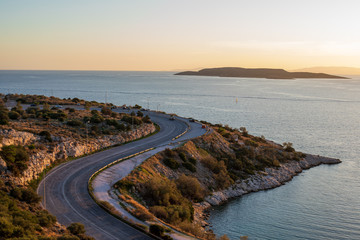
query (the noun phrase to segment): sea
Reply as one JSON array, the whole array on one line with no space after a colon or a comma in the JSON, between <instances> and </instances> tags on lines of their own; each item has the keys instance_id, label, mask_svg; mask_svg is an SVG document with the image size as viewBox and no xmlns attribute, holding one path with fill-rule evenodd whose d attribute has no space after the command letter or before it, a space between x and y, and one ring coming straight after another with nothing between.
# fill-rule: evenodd
<instances>
[{"instance_id":1,"label":"sea","mask_svg":"<svg viewBox=\"0 0 360 240\"><path fill-rule=\"evenodd\" d=\"M303 172L284 185L275 189L248 194L212 209L209 221L214 232L219 235L225 234L231 239L238 239L242 236L248 236L248 239L279 239L283 240L302 239L360 239L360 76L349 76L351 79L305 79L283 80L189 76L178 76L171 72L80 71L4 71L0 72L0 93L6 94L11 93L36 94L66 98L79 98L122 105L141 105L145 108L163 111L214 123L226 124L234 128L245 127L251 135L262 136L279 143L291 142L297 151L342 159L343 163L336 165L322 165Z\"/></svg>"}]
</instances>

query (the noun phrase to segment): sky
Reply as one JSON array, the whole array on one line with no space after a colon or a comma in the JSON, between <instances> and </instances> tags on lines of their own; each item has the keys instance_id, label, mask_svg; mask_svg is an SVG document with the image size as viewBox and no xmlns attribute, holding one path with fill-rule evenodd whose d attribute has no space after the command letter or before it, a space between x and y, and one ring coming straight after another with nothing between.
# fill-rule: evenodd
<instances>
[{"instance_id":1,"label":"sky","mask_svg":"<svg viewBox=\"0 0 360 240\"><path fill-rule=\"evenodd\" d=\"M69 70L133 70L156 71L192 70L208 67L261 67L293 69L317 66L337 66L360 67L360 1L352 0L233 0L216 1L210 0L175 1L171 0L56 0L31 1L11 0L0 0L0 69Z\"/></svg>"}]
</instances>

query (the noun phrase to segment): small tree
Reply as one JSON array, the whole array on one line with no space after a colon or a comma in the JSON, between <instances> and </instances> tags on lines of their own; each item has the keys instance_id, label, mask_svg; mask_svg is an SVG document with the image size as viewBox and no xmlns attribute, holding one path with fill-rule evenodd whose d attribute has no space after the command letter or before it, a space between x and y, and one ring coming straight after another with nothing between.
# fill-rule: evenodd
<instances>
[{"instance_id":1,"label":"small tree","mask_svg":"<svg viewBox=\"0 0 360 240\"><path fill-rule=\"evenodd\" d=\"M240 127L240 131L244 137L248 137L248 132L246 128L244 127Z\"/></svg>"},{"instance_id":2,"label":"small tree","mask_svg":"<svg viewBox=\"0 0 360 240\"><path fill-rule=\"evenodd\" d=\"M41 131L39 134L39 135L44 137L46 141L47 140L48 142L52 142L52 140L50 132L46 131Z\"/></svg>"},{"instance_id":3,"label":"small tree","mask_svg":"<svg viewBox=\"0 0 360 240\"><path fill-rule=\"evenodd\" d=\"M18 112L14 111L10 111L8 114L9 118L13 120L18 120L20 118L20 114Z\"/></svg>"},{"instance_id":4,"label":"small tree","mask_svg":"<svg viewBox=\"0 0 360 240\"><path fill-rule=\"evenodd\" d=\"M284 142L283 145L284 150L288 152L293 152L296 150L293 148L293 144L290 142Z\"/></svg>"},{"instance_id":5,"label":"small tree","mask_svg":"<svg viewBox=\"0 0 360 240\"><path fill-rule=\"evenodd\" d=\"M50 105L48 103L44 103L43 106L43 110L48 111L50 110Z\"/></svg>"},{"instance_id":6,"label":"small tree","mask_svg":"<svg viewBox=\"0 0 360 240\"><path fill-rule=\"evenodd\" d=\"M149 116L147 115L143 117L142 120L143 122L147 123L151 123L151 120Z\"/></svg>"},{"instance_id":7,"label":"small tree","mask_svg":"<svg viewBox=\"0 0 360 240\"><path fill-rule=\"evenodd\" d=\"M75 235L84 234L85 232L85 228L83 224L77 222L75 223L70 224L67 228L71 233Z\"/></svg>"},{"instance_id":8,"label":"small tree","mask_svg":"<svg viewBox=\"0 0 360 240\"><path fill-rule=\"evenodd\" d=\"M150 233L151 233L157 236L162 236L164 233L165 229L161 226L156 224L152 224L149 229Z\"/></svg>"},{"instance_id":9,"label":"small tree","mask_svg":"<svg viewBox=\"0 0 360 240\"><path fill-rule=\"evenodd\" d=\"M140 111L137 111L137 116L139 117L143 117L144 114Z\"/></svg>"},{"instance_id":10,"label":"small tree","mask_svg":"<svg viewBox=\"0 0 360 240\"><path fill-rule=\"evenodd\" d=\"M9 122L8 110L5 106L1 98L0 100L0 125L7 125Z\"/></svg>"},{"instance_id":11,"label":"small tree","mask_svg":"<svg viewBox=\"0 0 360 240\"><path fill-rule=\"evenodd\" d=\"M112 112L110 108L106 107L104 107L101 109L101 113L105 115L111 115Z\"/></svg>"}]
</instances>

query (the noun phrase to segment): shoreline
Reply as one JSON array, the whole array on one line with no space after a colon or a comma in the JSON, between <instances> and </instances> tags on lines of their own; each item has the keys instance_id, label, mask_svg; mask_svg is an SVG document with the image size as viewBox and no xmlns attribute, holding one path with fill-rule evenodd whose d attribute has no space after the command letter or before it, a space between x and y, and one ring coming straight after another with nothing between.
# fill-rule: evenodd
<instances>
[{"instance_id":1,"label":"shoreline","mask_svg":"<svg viewBox=\"0 0 360 240\"><path fill-rule=\"evenodd\" d=\"M194 222L200 223L203 228L208 228L210 224L206 221L210 215L209 210L212 206L216 206L226 204L229 200L249 193L272 189L278 187L292 180L296 176L303 171L323 164L330 165L342 163L340 159L325 157L317 155L306 154L306 157L298 161L293 160L286 163L277 168L266 168L264 171L258 172L246 179L238 181L229 187L220 191L212 192L212 194L206 197L203 202L193 204L194 210Z\"/></svg>"}]
</instances>

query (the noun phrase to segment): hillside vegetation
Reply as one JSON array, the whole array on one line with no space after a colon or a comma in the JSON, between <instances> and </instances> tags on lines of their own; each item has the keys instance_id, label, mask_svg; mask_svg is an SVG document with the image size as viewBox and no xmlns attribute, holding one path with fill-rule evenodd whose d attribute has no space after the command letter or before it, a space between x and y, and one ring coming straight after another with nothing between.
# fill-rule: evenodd
<instances>
[{"instance_id":1,"label":"hillside vegetation","mask_svg":"<svg viewBox=\"0 0 360 240\"><path fill-rule=\"evenodd\" d=\"M268 167L278 167L282 163L293 160L300 160L305 155L294 150L291 143L286 143L282 146L274 143L263 138L249 135L245 128L237 130L221 125L215 125L213 133L194 139L175 149L168 149L155 155L147 160L133 171L130 175L116 183L114 187L118 190L120 199L130 204L136 200L150 211L141 215L141 209L135 203L131 213L145 220L156 217L174 226L201 238L214 239L214 235L203 230L194 217L193 203L200 202L207 196L215 191L227 188L238 180L244 179Z\"/></svg>"},{"instance_id":2,"label":"hillside vegetation","mask_svg":"<svg viewBox=\"0 0 360 240\"><path fill-rule=\"evenodd\" d=\"M22 95L13 94L4 96L0 94L0 171L1 175L0 182L0 239L30 239L87 240L93 239L85 234L84 226L80 223L73 223L67 228L57 223L56 218L43 209L40 204L41 197L35 192L39 178L29 183L20 181L25 178L26 171L32 172L46 168L44 160L49 164L57 164L67 160L71 155L55 155L55 149L68 140L68 151L72 151L71 147L75 148L78 143L84 145L101 139L105 139L115 136L127 136L121 139L129 139L129 131L137 129L145 124L152 125L149 117L145 116L140 112L135 111L130 114L121 114L111 111L112 104L104 104L86 101L75 98L67 99L34 95ZM16 144L9 144L9 142L16 142ZM62 148L62 153L66 151ZM21 182L22 184L15 184Z\"/></svg>"}]
</instances>

